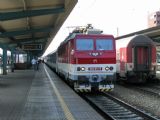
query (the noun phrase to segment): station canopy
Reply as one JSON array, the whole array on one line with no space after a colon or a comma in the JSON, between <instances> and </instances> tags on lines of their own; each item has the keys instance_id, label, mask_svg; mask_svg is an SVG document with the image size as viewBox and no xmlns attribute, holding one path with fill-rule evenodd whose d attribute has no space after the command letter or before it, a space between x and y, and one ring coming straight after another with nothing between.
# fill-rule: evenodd
<instances>
[{"instance_id":1,"label":"station canopy","mask_svg":"<svg viewBox=\"0 0 160 120\"><path fill-rule=\"evenodd\" d=\"M160 26L156 26L154 27L148 28L143 30L137 31L132 33L117 37L116 40L128 37L135 35L137 35L141 34L146 35L151 38L154 42L159 43L160 43Z\"/></svg>"},{"instance_id":2,"label":"station canopy","mask_svg":"<svg viewBox=\"0 0 160 120\"><path fill-rule=\"evenodd\" d=\"M60 28L72 10L76 4L78 0L0 0L0 44L4 44L10 47L30 52L37 56L41 56L45 51Z\"/></svg>"}]
</instances>

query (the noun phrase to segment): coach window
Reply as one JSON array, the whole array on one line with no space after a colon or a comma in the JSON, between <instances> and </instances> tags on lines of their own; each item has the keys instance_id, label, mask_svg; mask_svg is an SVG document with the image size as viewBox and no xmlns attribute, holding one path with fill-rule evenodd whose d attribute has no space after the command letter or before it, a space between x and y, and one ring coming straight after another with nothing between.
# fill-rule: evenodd
<instances>
[{"instance_id":1,"label":"coach window","mask_svg":"<svg viewBox=\"0 0 160 120\"><path fill-rule=\"evenodd\" d=\"M111 39L97 39L96 42L96 50L113 50L113 40Z\"/></svg>"},{"instance_id":2,"label":"coach window","mask_svg":"<svg viewBox=\"0 0 160 120\"><path fill-rule=\"evenodd\" d=\"M76 50L93 50L94 48L94 44L92 39L77 39L76 42Z\"/></svg>"}]
</instances>

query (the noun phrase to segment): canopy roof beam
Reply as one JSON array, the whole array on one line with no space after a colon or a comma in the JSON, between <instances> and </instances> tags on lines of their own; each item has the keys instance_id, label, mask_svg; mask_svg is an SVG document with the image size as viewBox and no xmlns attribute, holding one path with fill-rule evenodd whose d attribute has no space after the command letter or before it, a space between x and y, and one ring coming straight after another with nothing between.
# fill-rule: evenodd
<instances>
[{"instance_id":1,"label":"canopy roof beam","mask_svg":"<svg viewBox=\"0 0 160 120\"><path fill-rule=\"evenodd\" d=\"M14 12L6 12L0 13L0 21L11 20L23 18L28 17L38 16L43 15L54 14L64 12L64 6L61 6L61 7L46 9L32 10L26 10Z\"/></svg>"},{"instance_id":2,"label":"canopy roof beam","mask_svg":"<svg viewBox=\"0 0 160 120\"><path fill-rule=\"evenodd\" d=\"M7 37L19 36L20 35L29 34L39 32L49 32L54 28L50 27L46 27L44 28L32 29L28 30L24 30L12 31L0 33L0 37L2 38Z\"/></svg>"}]
</instances>

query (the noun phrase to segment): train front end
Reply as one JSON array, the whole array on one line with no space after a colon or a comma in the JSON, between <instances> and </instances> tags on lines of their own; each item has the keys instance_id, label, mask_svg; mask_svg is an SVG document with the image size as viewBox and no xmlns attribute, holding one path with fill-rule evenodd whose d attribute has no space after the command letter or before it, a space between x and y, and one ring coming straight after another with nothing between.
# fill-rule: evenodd
<instances>
[{"instance_id":1,"label":"train front end","mask_svg":"<svg viewBox=\"0 0 160 120\"><path fill-rule=\"evenodd\" d=\"M93 90L100 91L109 91L113 90L114 86L114 81L116 78L116 59L115 42L114 37L110 35L103 35L99 34L101 35L77 35L75 39L74 40L74 49L72 52L72 60L73 64L71 64L70 78L75 81L74 82L74 89L79 92L84 92L82 91L88 92Z\"/></svg>"}]
</instances>

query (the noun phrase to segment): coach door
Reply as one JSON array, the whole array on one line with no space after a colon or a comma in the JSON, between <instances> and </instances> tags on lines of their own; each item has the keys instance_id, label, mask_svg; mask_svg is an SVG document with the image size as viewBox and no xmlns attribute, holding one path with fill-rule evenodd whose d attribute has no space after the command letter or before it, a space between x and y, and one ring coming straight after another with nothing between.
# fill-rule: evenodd
<instances>
[{"instance_id":1,"label":"coach door","mask_svg":"<svg viewBox=\"0 0 160 120\"><path fill-rule=\"evenodd\" d=\"M134 49L134 58L133 56L134 62L134 69L137 71L145 71L149 70L149 68L151 64L151 47L147 46L135 46Z\"/></svg>"}]
</instances>

